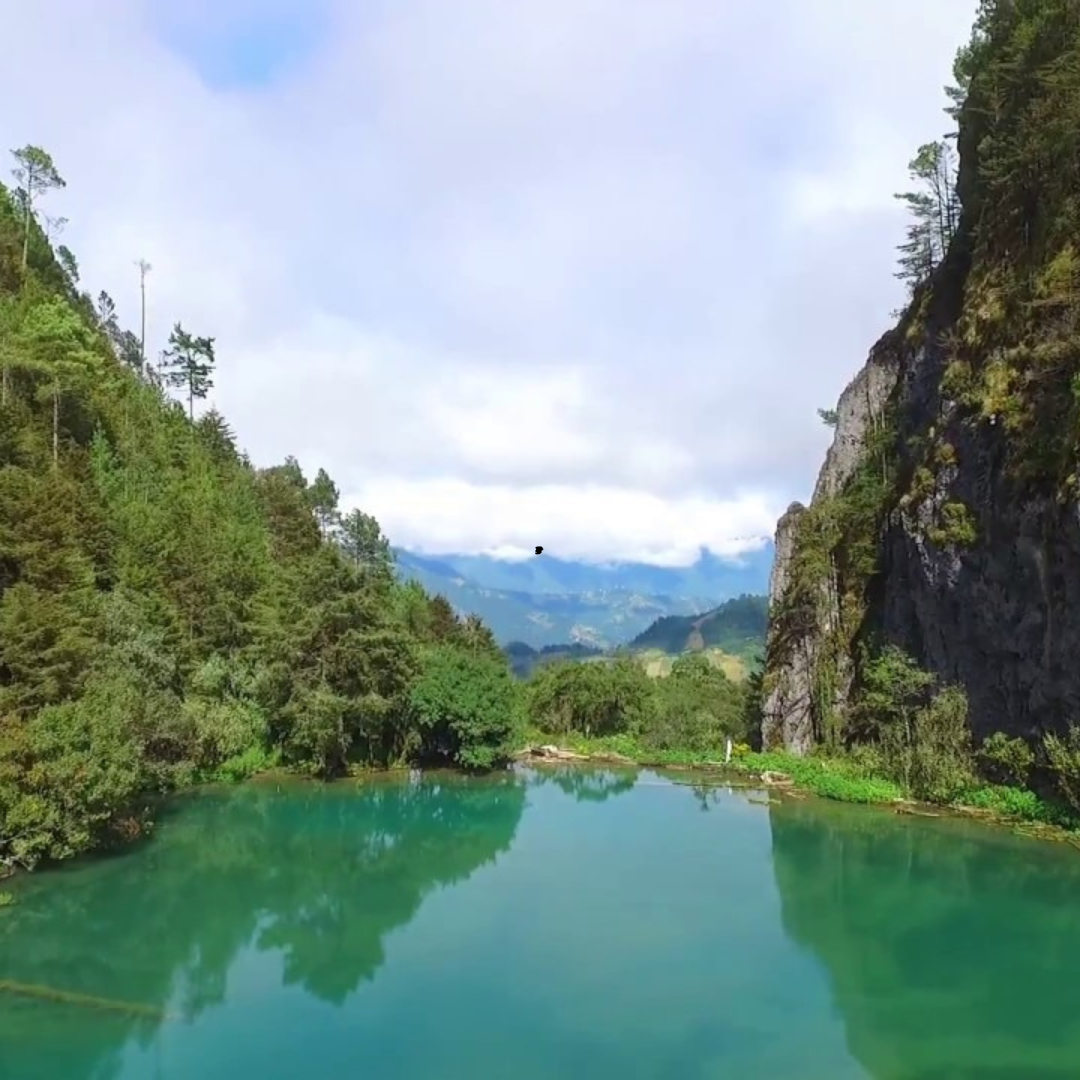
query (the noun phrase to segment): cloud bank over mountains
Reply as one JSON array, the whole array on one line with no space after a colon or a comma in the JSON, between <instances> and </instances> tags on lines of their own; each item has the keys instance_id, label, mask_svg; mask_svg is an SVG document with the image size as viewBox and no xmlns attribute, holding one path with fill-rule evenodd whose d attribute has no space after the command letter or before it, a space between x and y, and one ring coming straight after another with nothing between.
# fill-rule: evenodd
<instances>
[{"instance_id":1,"label":"cloud bank over mountains","mask_svg":"<svg viewBox=\"0 0 1080 1080\"><path fill-rule=\"evenodd\" d=\"M52 152L69 185L43 208L71 219L63 239L79 256L86 288L111 292L129 326L138 324L138 256L149 259L149 346L157 352L175 320L217 338L220 366L214 398L258 464L296 454L309 473L326 466L349 502L374 512L395 544L430 551L531 551L536 543L567 558L624 559L672 565L693 560L702 546L726 555L754 546L791 499L807 497L828 437L815 408L832 403L902 299L892 252L905 224L891 193L906 187L906 164L917 146L945 132L941 87L974 16L974 0L855 3L838 0L780 0L768 6L699 0L403 0L365 5L333 0L195 0L183 6L160 0L38 0L5 13L12 48L0 73L4 148L38 142Z\"/></svg>"}]
</instances>

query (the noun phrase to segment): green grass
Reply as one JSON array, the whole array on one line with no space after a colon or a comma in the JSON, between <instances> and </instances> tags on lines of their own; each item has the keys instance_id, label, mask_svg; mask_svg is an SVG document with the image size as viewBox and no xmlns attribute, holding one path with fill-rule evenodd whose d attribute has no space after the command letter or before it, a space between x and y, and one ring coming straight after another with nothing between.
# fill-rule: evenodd
<instances>
[{"instance_id":1,"label":"green grass","mask_svg":"<svg viewBox=\"0 0 1080 1080\"><path fill-rule=\"evenodd\" d=\"M980 785L964 792L956 801L957 806L987 811L997 817L1022 822L1051 826L1070 832L1080 831L1080 821L1065 807L1048 802L1028 789L1001 785Z\"/></svg>"},{"instance_id":2,"label":"green grass","mask_svg":"<svg viewBox=\"0 0 1080 1080\"><path fill-rule=\"evenodd\" d=\"M858 763L850 759L815 755L800 757L785 752L739 753L724 767L722 749L704 753L681 750L650 750L629 734L589 738L575 734L555 736L532 729L526 733L529 745L554 744L581 754L593 755L618 754L643 767L719 768L748 777L756 777L767 771L787 774L796 788L831 800L861 804L889 804L904 800L908 795L902 786L887 778L867 773ZM1029 789L982 783L966 790L949 805L949 809L982 811L989 818L1007 822L1027 823L1057 832L1063 837L1080 830L1080 823L1063 808L1042 799Z\"/></svg>"},{"instance_id":3,"label":"green grass","mask_svg":"<svg viewBox=\"0 0 1080 1080\"><path fill-rule=\"evenodd\" d=\"M765 753L751 753L734 756L729 767L735 771L756 775L768 770L787 774L797 787L822 797L845 802L869 804L894 802L905 797L903 789L896 783L886 778L865 774L853 763L845 759L814 756L800 757L786 753L773 751Z\"/></svg>"},{"instance_id":4,"label":"green grass","mask_svg":"<svg viewBox=\"0 0 1080 1080\"><path fill-rule=\"evenodd\" d=\"M723 766L723 749L703 753L684 750L655 750L645 747L633 736L627 734L589 738L576 734L553 736L535 730L527 733L530 745L553 744L578 753L592 755L619 754L642 766L712 768L723 767L732 772L755 777L766 771L788 774L798 787L825 798L854 803L888 803L904 797L901 788L889 780L861 775L852 764L843 760L814 757L802 758L784 753L747 753L734 756L728 766Z\"/></svg>"}]
</instances>

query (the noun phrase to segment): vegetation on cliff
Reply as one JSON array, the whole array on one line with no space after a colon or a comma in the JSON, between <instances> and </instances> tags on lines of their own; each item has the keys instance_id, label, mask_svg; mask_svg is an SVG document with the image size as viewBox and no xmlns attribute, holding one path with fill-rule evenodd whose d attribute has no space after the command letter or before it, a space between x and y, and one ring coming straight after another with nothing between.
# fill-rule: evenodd
<instances>
[{"instance_id":1,"label":"vegetation on cliff","mask_svg":"<svg viewBox=\"0 0 1080 1080\"><path fill-rule=\"evenodd\" d=\"M853 753L919 797L947 801L1008 770L1008 784L1033 785L1080 813L1080 732L1031 733L1026 740L991 734L974 746L963 692L936 679L882 636L875 602L883 576L883 535L892 527L944 553L957 564L981 541L979 508L961 501L952 484L960 465L957 446L971 433L997 449L1014 500L1055 499L1064 504L1080 495L1080 256L1075 245L1080 223L1080 11L1071 0L981 0L971 40L958 53L948 113L959 122L956 136L921 148L910 166L917 190L900 195L913 213L898 272L910 288L910 303L871 360L904 372L926 369L918 409L912 406L910 380L901 378L883 406L871 409L862 434L862 456L834 493L821 495L798 518L785 588L772 613L763 691L766 698L797 664L806 664L814 741L828 754ZM822 418L835 426L837 411L825 410ZM986 735L990 719L979 717L979 731ZM960 153L954 168L953 138Z\"/></svg>"},{"instance_id":2,"label":"vegetation on cliff","mask_svg":"<svg viewBox=\"0 0 1080 1080\"><path fill-rule=\"evenodd\" d=\"M220 357L213 340L176 325L160 364L146 363L140 337L120 327L112 299L82 292L76 260L65 248L54 249L40 223L41 200L64 182L47 152L29 146L15 153L17 189L0 188L0 864L28 866L140 834L150 797L206 777L242 777L277 761L331 777L353 764L436 759L469 766L493 764L516 748L517 707L507 707L509 671L489 632L475 617L461 621L445 600L395 580L389 548L375 520L359 511L340 515L336 486L323 471L310 483L295 460L257 469L238 448L225 419L212 409L196 415Z\"/></svg>"}]
</instances>

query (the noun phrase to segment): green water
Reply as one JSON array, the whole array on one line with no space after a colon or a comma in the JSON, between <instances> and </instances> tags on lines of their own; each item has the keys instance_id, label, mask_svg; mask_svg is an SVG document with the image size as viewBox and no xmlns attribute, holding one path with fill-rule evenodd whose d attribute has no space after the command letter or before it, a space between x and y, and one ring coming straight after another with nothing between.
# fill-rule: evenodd
<instances>
[{"instance_id":1,"label":"green water","mask_svg":"<svg viewBox=\"0 0 1080 1080\"><path fill-rule=\"evenodd\" d=\"M160 1008L165 1018L126 1015L0 993L0 1079L83 1078L447 1080L775 1078L779 1080L1046 1080L1080 1076L1080 852L954 821L902 818L885 812L806 801L764 806L760 793L698 790L657 776L575 772L325 787L263 785L187 798L162 820L153 841L130 853L16 881L17 906L0 911L0 978Z\"/></svg>"}]
</instances>

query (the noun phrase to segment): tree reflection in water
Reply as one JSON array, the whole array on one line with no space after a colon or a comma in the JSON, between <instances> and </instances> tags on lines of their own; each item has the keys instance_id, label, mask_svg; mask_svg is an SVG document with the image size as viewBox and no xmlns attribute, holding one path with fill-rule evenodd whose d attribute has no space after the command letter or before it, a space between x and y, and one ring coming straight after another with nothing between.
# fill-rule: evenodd
<instances>
[{"instance_id":1,"label":"tree reflection in water","mask_svg":"<svg viewBox=\"0 0 1080 1080\"><path fill-rule=\"evenodd\" d=\"M786 931L827 964L837 1005L845 1017L850 1049L876 1080L962 1080L1004 1077L1063 1080L1076 1076L1080 1055L1080 1021L1075 992L1080 963L1080 861L1073 852L960 821L931 821L830 804L783 802L771 808L774 865Z\"/></svg>"},{"instance_id":2,"label":"tree reflection in water","mask_svg":"<svg viewBox=\"0 0 1080 1080\"><path fill-rule=\"evenodd\" d=\"M0 916L0 978L177 1010L189 1021L224 998L230 968L245 947L283 953L284 981L337 1005L381 967L386 933L411 921L428 893L466 878L511 846L526 801L522 779L508 772L480 782L451 777L374 784L357 790L351 785L276 788L263 785L190 797L170 812L149 844L125 855L42 874L20 884L18 902ZM95 1012L87 1017L78 1060L63 1068L63 1076L104 1077L116 1073L118 1050L131 1038L147 1046L160 1022ZM56 1023L54 1005L0 996L0 1046L30 1045Z\"/></svg>"}]
</instances>

